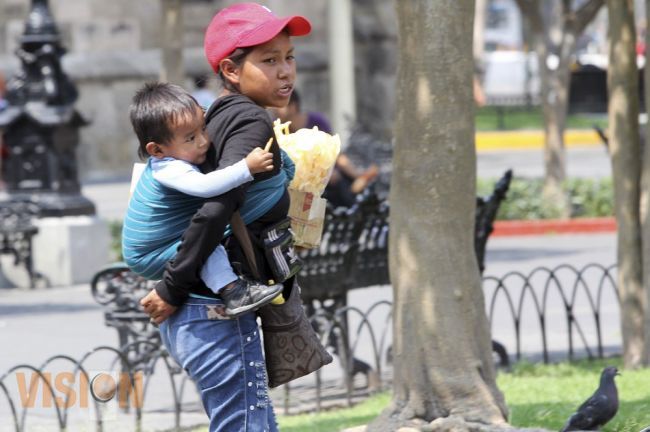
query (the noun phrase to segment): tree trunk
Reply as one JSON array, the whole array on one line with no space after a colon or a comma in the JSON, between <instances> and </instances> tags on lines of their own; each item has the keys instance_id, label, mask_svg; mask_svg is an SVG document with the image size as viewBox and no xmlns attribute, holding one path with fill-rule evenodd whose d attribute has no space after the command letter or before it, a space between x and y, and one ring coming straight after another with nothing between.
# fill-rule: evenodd
<instances>
[{"instance_id":1,"label":"tree trunk","mask_svg":"<svg viewBox=\"0 0 650 432\"><path fill-rule=\"evenodd\" d=\"M399 41L399 68L397 82L397 113L391 189L390 266L394 295L394 379L392 405L367 427L369 431L394 431L405 425L421 425L436 420L434 426L447 422L470 422L475 425L506 425L506 409L503 397L496 386L491 349L490 335L477 263L473 250L476 157L474 147L474 121L472 87L472 40L473 0L431 2L427 0L396 1Z\"/></svg>"},{"instance_id":2,"label":"tree trunk","mask_svg":"<svg viewBox=\"0 0 650 432\"><path fill-rule=\"evenodd\" d=\"M616 214L618 229L618 284L622 307L621 312L624 358L625 367L637 367L641 365L644 357L644 335L643 328L645 295L643 291L642 276L642 257L639 210L640 198L640 173L641 167L638 128L638 76L635 51L636 34L635 29L633 0L608 0L610 38L608 80L609 104L608 110L609 130L609 148L611 153Z\"/></svg>"},{"instance_id":3,"label":"tree trunk","mask_svg":"<svg viewBox=\"0 0 650 432\"><path fill-rule=\"evenodd\" d=\"M169 82L180 85L184 85L183 44L183 36L182 4L181 0L162 0L162 26L163 24L161 53L162 61L162 68L160 74L160 81Z\"/></svg>"},{"instance_id":4,"label":"tree trunk","mask_svg":"<svg viewBox=\"0 0 650 432\"><path fill-rule=\"evenodd\" d=\"M650 152L648 148L650 145L650 121L647 121L645 129L645 144L642 152L643 156L642 159L643 163L641 177L640 219L642 232L643 280L644 291L646 295L645 312L644 337L645 341L645 352L644 365L650 366L650 207ZM650 105L650 85L646 85L644 89L645 97L646 112L648 112ZM644 83L650 83L650 62L646 61L644 71ZM650 31L646 31L645 38L646 53L645 53L647 59L649 55L650 39ZM646 12L646 23L650 22L650 0L646 0L645 4Z\"/></svg>"},{"instance_id":5,"label":"tree trunk","mask_svg":"<svg viewBox=\"0 0 650 432\"><path fill-rule=\"evenodd\" d=\"M563 30L565 34L565 41L556 53L549 52L548 47L538 43L537 50L540 77L542 110L544 121L545 142L544 151L545 178L543 195L545 203L559 209L559 213L553 217L570 217L570 208L567 195L564 191L564 182L566 178L566 161L564 141L564 135L568 110L568 98L570 82L570 69L571 55L575 46L575 37Z\"/></svg>"}]
</instances>

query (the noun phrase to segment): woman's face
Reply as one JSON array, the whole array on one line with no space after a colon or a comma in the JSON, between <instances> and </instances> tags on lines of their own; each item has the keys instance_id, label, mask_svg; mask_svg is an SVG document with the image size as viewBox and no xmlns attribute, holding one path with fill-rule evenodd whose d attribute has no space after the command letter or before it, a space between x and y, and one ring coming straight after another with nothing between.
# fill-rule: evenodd
<instances>
[{"instance_id":1,"label":"woman's face","mask_svg":"<svg viewBox=\"0 0 650 432\"><path fill-rule=\"evenodd\" d=\"M255 47L246 57L242 64L238 68L238 85L240 92L250 98L259 105L264 107L281 108L287 105L294 86L296 71L296 66L290 37L286 32L282 32L269 42Z\"/></svg>"}]
</instances>

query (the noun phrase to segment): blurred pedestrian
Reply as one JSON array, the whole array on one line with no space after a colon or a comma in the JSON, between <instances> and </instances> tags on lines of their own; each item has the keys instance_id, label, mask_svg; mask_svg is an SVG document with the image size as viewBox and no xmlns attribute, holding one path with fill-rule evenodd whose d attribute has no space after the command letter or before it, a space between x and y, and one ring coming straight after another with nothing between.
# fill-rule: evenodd
<instances>
[{"instance_id":1,"label":"blurred pedestrian","mask_svg":"<svg viewBox=\"0 0 650 432\"><path fill-rule=\"evenodd\" d=\"M376 164L372 164L367 170L360 170L345 153L341 153L338 157L330 179L323 195L333 206L349 207L354 204L356 195L364 190L368 185L378 174L378 168ZM332 129L329 121L324 114L312 111L302 111L299 93L294 89L288 105L283 108L275 109L271 112L283 122L291 121L289 128L292 133L303 128L312 129L315 125L319 130L332 134Z\"/></svg>"},{"instance_id":2,"label":"blurred pedestrian","mask_svg":"<svg viewBox=\"0 0 650 432\"><path fill-rule=\"evenodd\" d=\"M325 115L319 112L308 111L310 112L301 111L301 99L298 92L295 88L291 95L289 103L286 107L273 109L272 111L283 123L288 121L292 122L289 126L290 131L293 132L303 128L312 129L315 125L320 130L332 134L332 129L331 124Z\"/></svg>"},{"instance_id":3,"label":"blurred pedestrian","mask_svg":"<svg viewBox=\"0 0 650 432\"><path fill-rule=\"evenodd\" d=\"M194 77L194 83L195 89L191 94L202 108L207 111L217 97L217 95L215 92L208 88L208 79L207 75L203 74Z\"/></svg>"},{"instance_id":4,"label":"blurred pedestrian","mask_svg":"<svg viewBox=\"0 0 650 432\"><path fill-rule=\"evenodd\" d=\"M6 88L6 82L3 74L0 70L0 110L1 110L5 109L8 104L5 98Z\"/></svg>"}]
</instances>

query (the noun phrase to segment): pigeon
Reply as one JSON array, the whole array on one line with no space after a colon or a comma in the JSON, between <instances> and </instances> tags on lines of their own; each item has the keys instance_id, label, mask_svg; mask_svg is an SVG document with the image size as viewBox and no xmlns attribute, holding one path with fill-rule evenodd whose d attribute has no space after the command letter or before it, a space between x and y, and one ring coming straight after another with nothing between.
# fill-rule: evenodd
<instances>
[{"instance_id":1,"label":"pigeon","mask_svg":"<svg viewBox=\"0 0 650 432\"><path fill-rule=\"evenodd\" d=\"M619 404L618 397L618 393L614 379L615 375L619 375L617 367L609 366L604 369L601 375L599 387L590 398L585 401L578 409L576 413L572 414L560 432L591 430L597 430L613 418L617 412Z\"/></svg>"}]
</instances>

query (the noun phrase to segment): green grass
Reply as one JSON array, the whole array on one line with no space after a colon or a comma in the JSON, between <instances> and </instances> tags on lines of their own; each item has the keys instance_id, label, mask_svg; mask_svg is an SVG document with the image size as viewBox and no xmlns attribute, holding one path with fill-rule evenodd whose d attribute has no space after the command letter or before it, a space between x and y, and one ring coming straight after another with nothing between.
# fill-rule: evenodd
<instances>
[{"instance_id":1,"label":"green grass","mask_svg":"<svg viewBox=\"0 0 650 432\"><path fill-rule=\"evenodd\" d=\"M620 360L581 362L571 364L566 363L550 366L535 364L519 364L512 374L499 374L498 384L505 396L510 412L510 424L522 427L540 427L558 431L567 419L575 410L597 387L601 370L604 366L612 364L621 368ZM620 406L616 417L601 430L606 431L637 432L650 424L650 368L633 371L622 370L620 375L616 380L619 392Z\"/></svg>"},{"instance_id":2,"label":"green grass","mask_svg":"<svg viewBox=\"0 0 650 432\"><path fill-rule=\"evenodd\" d=\"M621 369L621 359L584 361L551 365L519 363L514 366L513 372L498 374L498 386L504 393L510 412L509 422L515 427L531 427L560 430L566 420L585 399L590 396L597 387L601 370L607 365L614 365ZM281 432L332 432L351 427L366 424L380 413L390 403L390 394L384 393L375 396L352 408L335 410L318 414L308 414L278 417ZM632 371L622 370L616 381L619 392L620 406L617 416L601 430L608 432L637 432L650 424L650 368Z\"/></svg>"},{"instance_id":3,"label":"green grass","mask_svg":"<svg viewBox=\"0 0 650 432\"><path fill-rule=\"evenodd\" d=\"M379 414L390 402L390 395L387 393L383 393L374 396L359 404L351 408L339 409L326 412L289 416L278 416L279 429L283 432L330 432L365 424L369 422Z\"/></svg>"},{"instance_id":4,"label":"green grass","mask_svg":"<svg viewBox=\"0 0 650 432\"><path fill-rule=\"evenodd\" d=\"M480 131L501 130L538 129L543 129L543 118L540 106L531 108L519 107L505 108L501 109L503 125L499 124L499 115L500 110L494 107L483 107L476 110L476 129ZM567 128L572 129L591 129L594 124L606 129L607 121L607 115L570 114L567 119Z\"/></svg>"}]
</instances>

